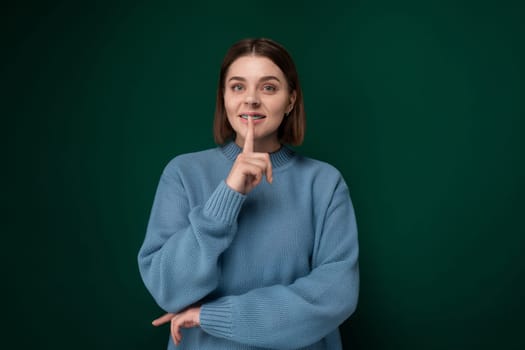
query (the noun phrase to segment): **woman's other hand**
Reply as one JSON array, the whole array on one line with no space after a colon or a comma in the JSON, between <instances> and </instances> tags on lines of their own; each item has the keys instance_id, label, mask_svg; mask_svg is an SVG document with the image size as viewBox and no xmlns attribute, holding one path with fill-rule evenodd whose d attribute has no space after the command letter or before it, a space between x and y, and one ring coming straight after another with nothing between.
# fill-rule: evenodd
<instances>
[{"instance_id":1,"label":"woman's other hand","mask_svg":"<svg viewBox=\"0 0 525 350\"><path fill-rule=\"evenodd\" d=\"M200 306L195 306L185 309L185 310L175 314L173 313L168 313L154 320L152 323L155 326L159 326L166 323L171 322L171 335L173 340L176 345L179 345L182 340L181 328L189 328L196 327L200 326Z\"/></svg>"}]
</instances>

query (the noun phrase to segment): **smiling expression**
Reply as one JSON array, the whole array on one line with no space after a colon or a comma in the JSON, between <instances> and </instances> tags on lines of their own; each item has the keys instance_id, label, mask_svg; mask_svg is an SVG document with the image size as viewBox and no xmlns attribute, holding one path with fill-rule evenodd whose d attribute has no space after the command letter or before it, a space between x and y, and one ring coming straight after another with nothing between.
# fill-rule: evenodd
<instances>
[{"instance_id":1,"label":"smiling expression","mask_svg":"<svg viewBox=\"0 0 525 350\"><path fill-rule=\"evenodd\" d=\"M293 108L296 94L290 91L285 77L282 71L272 60L261 56L250 55L240 57L231 64L226 75L224 91L224 104L228 120L236 134L235 142L242 148L247 128L247 117L251 116L254 123L254 150L258 152L271 152L277 150L280 146L278 135L278 131L285 114L290 112Z\"/></svg>"}]
</instances>

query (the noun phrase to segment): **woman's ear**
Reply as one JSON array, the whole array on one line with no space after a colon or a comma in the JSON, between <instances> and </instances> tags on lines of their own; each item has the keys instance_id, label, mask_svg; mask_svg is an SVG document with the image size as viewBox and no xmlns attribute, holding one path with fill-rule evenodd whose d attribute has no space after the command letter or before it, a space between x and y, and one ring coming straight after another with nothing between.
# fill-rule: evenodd
<instances>
[{"instance_id":1,"label":"woman's ear","mask_svg":"<svg viewBox=\"0 0 525 350\"><path fill-rule=\"evenodd\" d=\"M293 109L294 108L297 95L296 91L294 90L290 95L290 101L289 105L287 109L287 114L291 112Z\"/></svg>"}]
</instances>

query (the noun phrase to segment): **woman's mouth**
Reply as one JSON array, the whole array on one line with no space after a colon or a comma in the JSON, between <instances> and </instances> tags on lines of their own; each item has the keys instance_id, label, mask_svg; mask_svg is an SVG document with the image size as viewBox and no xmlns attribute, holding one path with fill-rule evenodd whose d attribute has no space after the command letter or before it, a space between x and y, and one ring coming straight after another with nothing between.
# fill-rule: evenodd
<instances>
[{"instance_id":1,"label":"woman's mouth","mask_svg":"<svg viewBox=\"0 0 525 350\"><path fill-rule=\"evenodd\" d=\"M258 114L251 115L246 114L242 114L239 116L243 119L248 120L248 117L251 116L251 117L253 121L263 119L266 117L263 115L256 115Z\"/></svg>"}]
</instances>

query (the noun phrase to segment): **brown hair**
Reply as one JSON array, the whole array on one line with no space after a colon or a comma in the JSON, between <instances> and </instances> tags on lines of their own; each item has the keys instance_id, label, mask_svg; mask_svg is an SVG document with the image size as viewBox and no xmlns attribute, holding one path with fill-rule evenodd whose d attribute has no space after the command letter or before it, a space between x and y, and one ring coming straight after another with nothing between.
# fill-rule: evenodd
<instances>
[{"instance_id":1,"label":"brown hair","mask_svg":"<svg viewBox=\"0 0 525 350\"><path fill-rule=\"evenodd\" d=\"M235 133L228 120L224 104L225 80L228 69L235 60L242 56L253 55L269 58L280 68L286 78L290 93L296 91L296 100L293 109L284 118L278 130L278 138L281 143L297 146L303 142L305 129L305 117L303 97L295 64L290 55L284 47L271 39L263 38L247 38L239 41L233 44L226 53L221 66L216 98L216 105L214 119L214 139L217 144L223 144L234 137Z\"/></svg>"}]
</instances>

